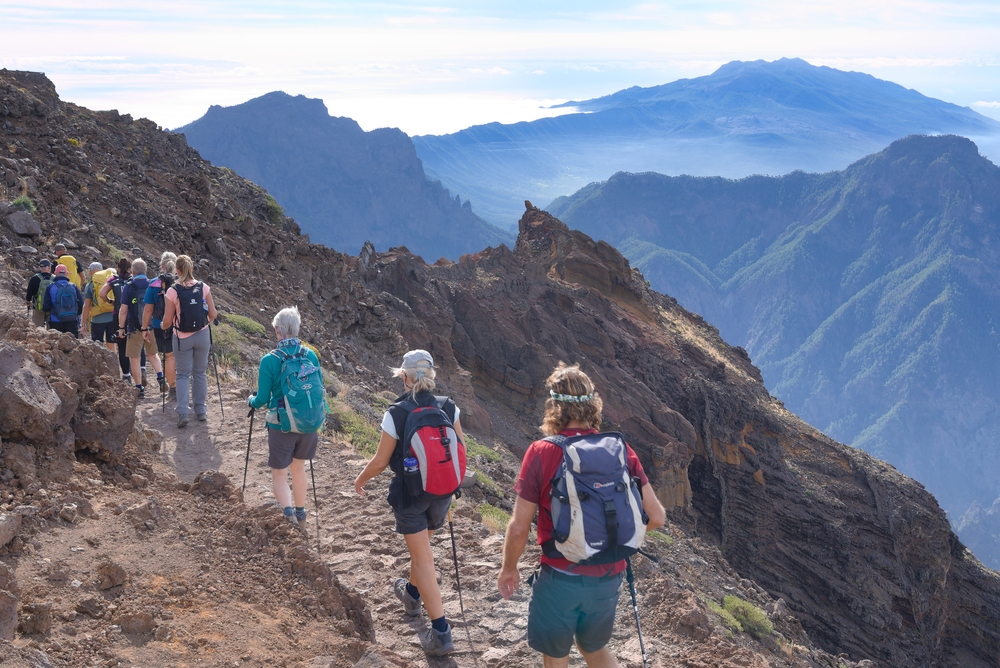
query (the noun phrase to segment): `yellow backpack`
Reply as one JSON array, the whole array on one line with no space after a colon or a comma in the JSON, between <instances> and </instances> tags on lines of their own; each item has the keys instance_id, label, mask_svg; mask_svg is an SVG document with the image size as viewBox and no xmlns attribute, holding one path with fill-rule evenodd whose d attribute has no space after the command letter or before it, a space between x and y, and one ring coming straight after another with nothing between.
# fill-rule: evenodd
<instances>
[{"instance_id":1,"label":"yellow backpack","mask_svg":"<svg viewBox=\"0 0 1000 668\"><path fill-rule=\"evenodd\" d=\"M91 317L105 313L111 313L114 309L114 302L106 299L101 299L99 295L103 287L111 277L116 275L114 269L109 268L101 271L96 272L92 275L93 285L93 294L92 305L90 313ZM109 291L109 296L113 296L113 293Z\"/></svg>"},{"instance_id":2,"label":"yellow backpack","mask_svg":"<svg viewBox=\"0 0 1000 668\"><path fill-rule=\"evenodd\" d=\"M57 259L56 264L66 266L69 281L82 290L84 287L80 276L77 270L78 264L74 256L64 254Z\"/></svg>"}]
</instances>

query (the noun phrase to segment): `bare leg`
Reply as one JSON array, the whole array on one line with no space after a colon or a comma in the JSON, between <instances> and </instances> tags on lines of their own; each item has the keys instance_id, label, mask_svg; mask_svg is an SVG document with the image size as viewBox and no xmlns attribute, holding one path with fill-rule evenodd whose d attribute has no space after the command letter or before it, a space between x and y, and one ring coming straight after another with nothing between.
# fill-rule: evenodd
<instances>
[{"instance_id":1,"label":"bare leg","mask_svg":"<svg viewBox=\"0 0 1000 668\"><path fill-rule=\"evenodd\" d=\"M417 533L403 535L411 558L410 575L410 582L417 587L420 593L420 597L429 616L432 620L444 616L441 594L433 561L433 555L430 543L430 532L426 530Z\"/></svg>"},{"instance_id":2,"label":"bare leg","mask_svg":"<svg viewBox=\"0 0 1000 668\"><path fill-rule=\"evenodd\" d=\"M141 379L141 370L140 357L134 358L129 358L129 362L130 366L131 376L134 384L138 385Z\"/></svg>"},{"instance_id":3,"label":"bare leg","mask_svg":"<svg viewBox=\"0 0 1000 668\"><path fill-rule=\"evenodd\" d=\"M292 480L292 488L295 507L304 507L307 495L307 479L305 471L305 460L293 459L290 469Z\"/></svg>"},{"instance_id":4,"label":"bare leg","mask_svg":"<svg viewBox=\"0 0 1000 668\"><path fill-rule=\"evenodd\" d=\"M271 469L272 477L272 486L275 497L277 501L282 508L286 508L291 506L291 493L288 485L287 476L288 469Z\"/></svg>"},{"instance_id":5,"label":"bare leg","mask_svg":"<svg viewBox=\"0 0 1000 668\"><path fill-rule=\"evenodd\" d=\"M169 386L174 388L176 384L176 367L173 352L165 353L165 368L164 373Z\"/></svg>"},{"instance_id":6,"label":"bare leg","mask_svg":"<svg viewBox=\"0 0 1000 668\"><path fill-rule=\"evenodd\" d=\"M588 668L618 668L618 664L613 654L605 647L590 653L584 652L578 645L577 648L586 661Z\"/></svg>"},{"instance_id":7,"label":"bare leg","mask_svg":"<svg viewBox=\"0 0 1000 668\"><path fill-rule=\"evenodd\" d=\"M543 654L543 664L544 668L566 668L569 663L569 656L558 658L551 657Z\"/></svg>"}]
</instances>

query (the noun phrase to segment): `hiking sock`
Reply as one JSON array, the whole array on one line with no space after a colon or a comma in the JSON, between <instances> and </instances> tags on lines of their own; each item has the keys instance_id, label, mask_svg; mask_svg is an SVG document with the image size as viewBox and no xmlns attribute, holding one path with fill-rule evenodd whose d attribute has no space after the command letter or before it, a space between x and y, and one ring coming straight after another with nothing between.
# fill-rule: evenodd
<instances>
[{"instance_id":1,"label":"hiking sock","mask_svg":"<svg viewBox=\"0 0 1000 668\"><path fill-rule=\"evenodd\" d=\"M443 633L447 631L449 627L445 615L431 621L432 626L434 630L440 633Z\"/></svg>"},{"instance_id":2,"label":"hiking sock","mask_svg":"<svg viewBox=\"0 0 1000 668\"><path fill-rule=\"evenodd\" d=\"M406 585L406 590L413 600L418 601L420 598L420 594L418 588L408 581Z\"/></svg>"},{"instance_id":3,"label":"hiking sock","mask_svg":"<svg viewBox=\"0 0 1000 668\"><path fill-rule=\"evenodd\" d=\"M164 376L163 372L157 372L157 378L158 380L163 378Z\"/></svg>"},{"instance_id":4,"label":"hiking sock","mask_svg":"<svg viewBox=\"0 0 1000 668\"><path fill-rule=\"evenodd\" d=\"M305 507L294 507L294 513L297 519L301 521L306 518L306 512Z\"/></svg>"}]
</instances>

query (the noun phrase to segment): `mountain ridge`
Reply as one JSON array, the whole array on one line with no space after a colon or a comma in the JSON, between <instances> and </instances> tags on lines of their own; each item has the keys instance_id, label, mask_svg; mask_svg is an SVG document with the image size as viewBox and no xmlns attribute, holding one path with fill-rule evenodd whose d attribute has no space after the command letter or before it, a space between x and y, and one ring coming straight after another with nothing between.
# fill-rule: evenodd
<instances>
[{"instance_id":1,"label":"mountain ridge","mask_svg":"<svg viewBox=\"0 0 1000 668\"><path fill-rule=\"evenodd\" d=\"M1000 168L980 156L973 142L961 137L907 137L839 172L732 180L621 174L553 203L552 211L583 230L620 247L653 283L718 326L727 339L745 347L759 365L770 389L804 419L834 437L872 452L926 484L956 521L974 502L988 508L1000 494L1000 488L987 472L995 465L997 404L991 398L997 372L997 330L991 313L1000 308L1000 281L995 266L1000 218L1000 203L992 189L1000 186ZM987 563L1000 565L998 547L977 542L978 553Z\"/></svg>"},{"instance_id":2,"label":"mountain ridge","mask_svg":"<svg viewBox=\"0 0 1000 668\"><path fill-rule=\"evenodd\" d=\"M547 202L620 171L739 177L755 174L784 174L798 169L819 172L840 169L896 139L915 133L955 133L974 136L999 135L1000 123L966 108L937 100L870 75L812 66L798 58L774 61L730 62L709 75L648 88L633 87L607 96L563 105L581 112L528 122L477 126L447 135L414 137L414 142L428 172L468 194L486 218L498 224L510 224L524 196Z\"/></svg>"},{"instance_id":3,"label":"mountain ridge","mask_svg":"<svg viewBox=\"0 0 1000 668\"><path fill-rule=\"evenodd\" d=\"M357 253L368 239L382 250L402 244L433 261L441 257L455 258L497 243L512 243L512 236L474 215L468 202L452 196L441 184L428 180L409 137L396 128L380 128L366 133L354 119L330 116L323 101L276 91L232 107L211 106L203 117L176 130L207 159L228 167L267 188L275 198L317 242Z\"/></svg>"}]
</instances>

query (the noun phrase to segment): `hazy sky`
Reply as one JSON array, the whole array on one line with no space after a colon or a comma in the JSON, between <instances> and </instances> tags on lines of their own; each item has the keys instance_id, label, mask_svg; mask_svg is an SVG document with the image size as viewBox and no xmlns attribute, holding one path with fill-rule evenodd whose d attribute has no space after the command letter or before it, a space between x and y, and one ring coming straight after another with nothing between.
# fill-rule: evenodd
<instances>
[{"instance_id":1,"label":"hazy sky","mask_svg":"<svg viewBox=\"0 0 1000 668\"><path fill-rule=\"evenodd\" d=\"M539 107L568 100L592 98L634 85L647 86L708 74L726 61L801 57L813 64L866 72L1000 119L1000 3L996 0L923 1L897 0L777 0L770 2L693 1L631 4L575 0L571 2L368 2L173 0L169 2L137 1L0 0L3 34L0 40L0 68L42 70L55 82L62 98L95 109L115 109L173 128L200 117L210 104L233 105L273 90L322 98L332 114L354 117L366 129L394 125L411 134L444 133L482 122L528 120L549 113Z\"/></svg>"}]
</instances>

